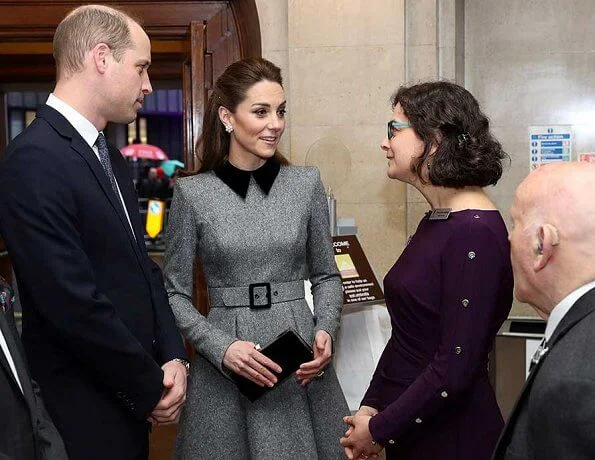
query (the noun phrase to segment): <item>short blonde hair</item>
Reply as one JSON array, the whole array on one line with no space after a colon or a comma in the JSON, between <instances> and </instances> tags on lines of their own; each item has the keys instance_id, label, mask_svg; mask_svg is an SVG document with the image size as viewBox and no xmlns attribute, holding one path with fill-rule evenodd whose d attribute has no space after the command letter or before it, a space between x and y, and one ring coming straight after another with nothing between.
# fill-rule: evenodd
<instances>
[{"instance_id":1,"label":"short blonde hair","mask_svg":"<svg viewBox=\"0 0 595 460\"><path fill-rule=\"evenodd\" d=\"M129 21L139 22L119 10L101 5L86 5L77 8L70 12L59 24L53 37L53 54L59 76L62 72L74 73L82 70L85 54L98 44L103 43L107 44L111 50L115 59L119 61L126 50L133 47L134 43L130 32Z\"/></svg>"}]
</instances>

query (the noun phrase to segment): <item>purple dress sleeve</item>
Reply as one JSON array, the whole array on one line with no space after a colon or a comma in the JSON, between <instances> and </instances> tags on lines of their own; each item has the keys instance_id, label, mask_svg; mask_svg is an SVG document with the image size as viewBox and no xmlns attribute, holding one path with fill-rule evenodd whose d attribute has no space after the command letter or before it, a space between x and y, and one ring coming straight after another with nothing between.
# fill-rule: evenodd
<instances>
[{"instance_id":1,"label":"purple dress sleeve","mask_svg":"<svg viewBox=\"0 0 595 460\"><path fill-rule=\"evenodd\" d=\"M501 280L506 279L509 266L508 246L505 238L480 219L469 219L464 227L452 233L444 246L439 260L440 272L439 345L434 355L420 375L409 385L405 391L371 420L369 426L373 438L382 445L396 443L408 430L421 427L425 420L439 416L439 411L456 401L473 383L481 375L487 373L487 357L498 329L509 310L502 311L503 296ZM383 385L376 382L376 373L362 403L373 407L377 404Z\"/></svg>"}]
</instances>

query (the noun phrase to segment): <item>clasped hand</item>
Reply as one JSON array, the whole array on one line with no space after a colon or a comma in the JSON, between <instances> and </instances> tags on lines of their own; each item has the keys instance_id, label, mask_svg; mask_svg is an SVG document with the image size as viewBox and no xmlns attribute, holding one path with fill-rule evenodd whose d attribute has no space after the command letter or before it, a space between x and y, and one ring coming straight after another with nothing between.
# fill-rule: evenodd
<instances>
[{"instance_id":1,"label":"clasped hand","mask_svg":"<svg viewBox=\"0 0 595 460\"><path fill-rule=\"evenodd\" d=\"M255 348L255 344L252 342L238 340L232 343L226 351L223 360L223 364L228 368L237 374L242 376L262 387L267 386L272 388L277 381L277 377L272 372L280 373L282 370L279 365L261 353Z\"/></svg>"},{"instance_id":2,"label":"clasped hand","mask_svg":"<svg viewBox=\"0 0 595 460\"><path fill-rule=\"evenodd\" d=\"M280 366L257 350L253 342L237 340L229 346L223 358L223 363L227 368L261 386L273 387L279 381L273 372L278 373L282 371ZM306 385L324 369L331 359L332 349L332 339L326 331L318 331L315 337L313 351L314 359L309 362L303 363L296 372L296 377L302 386Z\"/></svg>"},{"instance_id":3,"label":"clasped hand","mask_svg":"<svg viewBox=\"0 0 595 460\"><path fill-rule=\"evenodd\" d=\"M378 454L383 450L382 446L373 442L372 436L369 430L369 422L374 415L378 413L377 409L367 406L363 406L352 416L343 417L344 422L349 425L344 437L340 438L340 443L344 448L346 457L351 460L356 459L373 459L378 458Z\"/></svg>"},{"instance_id":4,"label":"clasped hand","mask_svg":"<svg viewBox=\"0 0 595 460\"><path fill-rule=\"evenodd\" d=\"M167 425L177 422L181 410L186 398L187 371L185 366L180 362L172 360L161 366L164 373L163 385L164 389L160 400L153 410L147 420L153 425Z\"/></svg>"}]
</instances>

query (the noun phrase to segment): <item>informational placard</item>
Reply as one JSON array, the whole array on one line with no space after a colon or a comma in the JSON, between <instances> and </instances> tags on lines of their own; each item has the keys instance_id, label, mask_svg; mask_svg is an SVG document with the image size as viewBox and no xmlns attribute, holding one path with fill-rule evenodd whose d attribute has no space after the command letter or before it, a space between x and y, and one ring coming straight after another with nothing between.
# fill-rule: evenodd
<instances>
[{"instance_id":1,"label":"informational placard","mask_svg":"<svg viewBox=\"0 0 595 460\"><path fill-rule=\"evenodd\" d=\"M572 155L572 130L570 125L552 125L550 126L533 126L529 127L529 148L530 170L534 170L544 164L555 162L567 161L571 161Z\"/></svg>"},{"instance_id":2,"label":"informational placard","mask_svg":"<svg viewBox=\"0 0 595 460\"><path fill-rule=\"evenodd\" d=\"M335 254L335 260L341 275L343 286L344 300L344 304L350 304L382 301L384 297L381 287L359 242L355 235L333 236L333 246Z\"/></svg>"},{"instance_id":3,"label":"informational placard","mask_svg":"<svg viewBox=\"0 0 595 460\"><path fill-rule=\"evenodd\" d=\"M591 162L595 163L595 152L588 152L584 153L580 153L578 156L578 161L583 162Z\"/></svg>"}]
</instances>

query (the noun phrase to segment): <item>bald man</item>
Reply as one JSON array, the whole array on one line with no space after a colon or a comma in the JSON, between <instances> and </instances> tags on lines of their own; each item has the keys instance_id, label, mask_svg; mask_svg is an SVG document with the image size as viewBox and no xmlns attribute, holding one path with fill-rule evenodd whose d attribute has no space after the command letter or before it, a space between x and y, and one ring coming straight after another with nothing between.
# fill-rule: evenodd
<instances>
[{"instance_id":1,"label":"bald man","mask_svg":"<svg viewBox=\"0 0 595 460\"><path fill-rule=\"evenodd\" d=\"M547 321L545 340L533 360L535 364L492 458L510 460L595 459L595 200L591 197L595 178L595 165L586 163L567 163L544 166L533 172L520 184L510 211L513 227L510 238L516 297L520 301L528 303Z\"/></svg>"},{"instance_id":2,"label":"bald man","mask_svg":"<svg viewBox=\"0 0 595 460\"><path fill-rule=\"evenodd\" d=\"M70 12L56 28L53 45L57 68L56 87L29 127L8 146L5 160L0 166L0 229L14 265L23 312L23 342L33 376L40 385L47 408L64 441L70 460L127 460L148 458L149 423L165 424L174 422L185 399L187 366L185 349L168 302L160 270L147 255L135 191L125 161L117 149L107 143L103 132L108 122L128 124L135 119L145 96L152 91L147 71L151 61L150 40L139 24L118 10L99 5L85 5Z\"/></svg>"}]
</instances>

